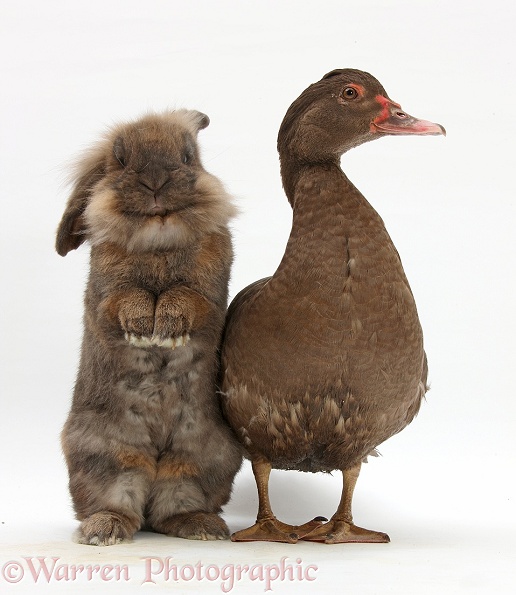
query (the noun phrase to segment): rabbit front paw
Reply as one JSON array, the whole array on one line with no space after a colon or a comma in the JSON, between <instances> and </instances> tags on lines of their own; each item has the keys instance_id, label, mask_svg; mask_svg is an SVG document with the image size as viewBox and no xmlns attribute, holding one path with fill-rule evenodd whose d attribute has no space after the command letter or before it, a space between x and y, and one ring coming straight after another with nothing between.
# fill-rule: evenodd
<instances>
[{"instance_id":1,"label":"rabbit front paw","mask_svg":"<svg viewBox=\"0 0 516 595\"><path fill-rule=\"evenodd\" d=\"M145 348L153 345L153 335L154 317L141 317L139 318L132 318L126 319L122 325L122 327L125 332L124 334L125 340L135 347Z\"/></svg>"},{"instance_id":2,"label":"rabbit front paw","mask_svg":"<svg viewBox=\"0 0 516 595\"><path fill-rule=\"evenodd\" d=\"M134 335L136 334L126 332L124 336L125 340L130 344L136 347L141 348L145 348L153 346L153 337L142 336Z\"/></svg>"},{"instance_id":3,"label":"rabbit front paw","mask_svg":"<svg viewBox=\"0 0 516 595\"><path fill-rule=\"evenodd\" d=\"M190 334L186 333L176 337L163 338L159 336L153 336L151 339L151 344L164 348L174 349L178 347L185 346L190 340Z\"/></svg>"},{"instance_id":4,"label":"rabbit front paw","mask_svg":"<svg viewBox=\"0 0 516 595\"><path fill-rule=\"evenodd\" d=\"M165 312L158 310L156 313L156 317L154 323L154 328L153 337L162 337L163 339L174 338L189 335L192 328L192 323L188 317L181 314Z\"/></svg>"},{"instance_id":5,"label":"rabbit front paw","mask_svg":"<svg viewBox=\"0 0 516 595\"><path fill-rule=\"evenodd\" d=\"M142 290L134 293L122 303L119 317L125 339L130 345L140 348L146 348L157 347L169 349L174 349L185 346L190 340L190 336L194 316L191 305L182 294L172 291L166 292L159 297L155 307L154 302L154 297Z\"/></svg>"},{"instance_id":6,"label":"rabbit front paw","mask_svg":"<svg viewBox=\"0 0 516 595\"><path fill-rule=\"evenodd\" d=\"M173 291L162 294L158 300L156 308L153 333L153 337L159 346L173 349L184 346L189 342L193 316L190 310L188 301L180 294Z\"/></svg>"},{"instance_id":7,"label":"rabbit front paw","mask_svg":"<svg viewBox=\"0 0 516 595\"><path fill-rule=\"evenodd\" d=\"M126 341L131 345L138 348L146 348L157 347L169 349L175 349L186 345L190 341L190 337L189 333L183 333L174 337L168 337L161 334L152 334L151 336L139 335L132 333L126 331L124 336Z\"/></svg>"}]
</instances>

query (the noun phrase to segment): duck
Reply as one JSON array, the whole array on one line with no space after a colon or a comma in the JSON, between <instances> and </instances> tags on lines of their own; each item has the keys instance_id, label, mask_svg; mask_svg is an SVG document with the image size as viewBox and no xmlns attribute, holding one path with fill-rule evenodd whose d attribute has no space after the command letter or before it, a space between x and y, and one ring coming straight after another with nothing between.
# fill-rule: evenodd
<instances>
[{"instance_id":1,"label":"duck","mask_svg":"<svg viewBox=\"0 0 516 595\"><path fill-rule=\"evenodd\" d=\"M293 211L292 226L285 252L275 273L244 288L232 301L227 314L221 352L220 392L223 414L250 458L258 493L257 523L230 536L233 541L265 541L294 543L300 540L330 543L384 543L390 540L386 533L363 528L353 524L352 498L362 465L380 444L407 426L417 414L427 389L428 366L417 308L398 253L379 214L342 171L341 155L364 143L390 135L446 135L442 125L410 116L387 93L376 77L359 69L334 69L306 89L289 107L279 129L277 144L283 188ZM271 469L311 472L342 472L342 495L336 512L329 520L320 516L299 526L281 522L272 511L268 487Z\"/></svg>"}]
</instances>

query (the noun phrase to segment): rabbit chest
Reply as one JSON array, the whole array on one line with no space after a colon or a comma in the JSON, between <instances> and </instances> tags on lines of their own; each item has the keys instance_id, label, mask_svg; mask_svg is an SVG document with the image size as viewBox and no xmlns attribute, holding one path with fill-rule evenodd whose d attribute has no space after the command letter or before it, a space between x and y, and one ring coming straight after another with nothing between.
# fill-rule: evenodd
<instances>
[{"instance_id":1,"label":"rabbit chest","mask_svg":"<svg viewBox=\"0 0 516 595\"><path fill-rule=\"evenodd\" d=\"M208 262L204 256L210 244L165 253L129 255L115 246L93 246L91 274L86 295L85 337L80 378L88 390L78 390L77 399L89 407L110 412L106 419L109 434L155 454L171 448L181 448L181 443L199 439L199 429L214 407L215 395L216 355L224 316L225 290L220 280L225 266L199 267L200 260ZM162 342L163 336L155 335L162 301L167 295L171 296L169 303L174 305L174 313L161 316L163 327L176 316L187 321L189 326L181 331L186 343L170 349L151 342ZM134 320L137 341L146 340L148 344L140 347L128 340L128 332L122 328L121 321ZM146 330L138 325L140 320L149 324ZM148 304L143 308L139 302Z\"/></svg>"}]
</instances>

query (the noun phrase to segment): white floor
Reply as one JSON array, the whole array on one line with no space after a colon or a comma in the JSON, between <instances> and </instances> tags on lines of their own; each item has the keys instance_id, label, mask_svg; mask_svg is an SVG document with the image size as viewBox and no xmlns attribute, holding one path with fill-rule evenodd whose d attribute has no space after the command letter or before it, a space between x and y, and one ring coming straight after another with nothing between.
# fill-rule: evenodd
<instances>
[{"instance_id":1,"label":"white floor","mask_svg":"<svg viewBox=\"0 0 516 595\"><path fill-rule=\"evenodd\" d=\"M341 592L367 594L425 594L448 593L509 594L514 592L514 557L516 553L513 537L507 532L493 532L485 526L475 529L447 525L438 529L427 527L414 537L400 535L389 545L349 545L334 547L303 542L295 545L272 544L192 543L153 534L139 534L133 543L102 550L68 543L68 532L71 526L46 526L35 529L18 529L23 536L0 548L1 560L21 562L25 575L17 584L8 585L5 579L1 579L1 591L17 593L45 592L54 593L72 589L76 592L144 592L153 585L163 588L169 587L180 593L202 592L263 593L270 586L274 593L332 593ZM51 578L47 581L43 571L35 581L25 557L32 557L33 569L40 569L41 565L36 558L45 557ZM88 565L104 568L104 576L92 569L92 579L87 579ZM73 573L73 565L86 567L75 580ZM164 569L167 557L170 558L168 579ZM252 567L249 571L242 570L242 578L238 577L239 568ZM178 574L178 582L174 581L174 565ZM282 559L285 571L282 578L280 571ZM59 558L52 572L53 557ZM121 576L116 581L118 567Z\"/></svg>"},{"instance_id":2,"label":"white floor","mask_svg":"<svg viewBox=\"0 0 516 595\"><path fill-rule=\"evenodd\" d=\"M305 593L415 594L470 593L503 595L515 592L516 525L514 517L510 518L512 503L502 495L502 480L487 476L490 485L482 484L482 471L463 463L455 474L451 468L440 471L426 459L419 465L402 457L405 470L384 458L372 461L364 468L355 499L355 521L363 526L388 532L391 538L390 544L352 544L330 545L302 542L294 544L211 542L193 542L150 533L139 533L132 543L102 548L78 545L70 541L75 524L70 515L56 516L63 503L58 501L57 509L47 503L48 515L30 524L22 518L7 514L0 528L0 592L59 592L73 587L74 591L108 593L170 588L179 593L207 592L262 593L270 589L275 593ZM339 499L340 477L273 471L271 486L273 506L278 517L290 523L302 522L318 514L331 515ZM225 514L232 531L251 524L255 516L256 496L250 469L247 463L237 480L234 497ZM63 490L56 486L55 493L63 500Z\"/></svg>"}]
</instances>

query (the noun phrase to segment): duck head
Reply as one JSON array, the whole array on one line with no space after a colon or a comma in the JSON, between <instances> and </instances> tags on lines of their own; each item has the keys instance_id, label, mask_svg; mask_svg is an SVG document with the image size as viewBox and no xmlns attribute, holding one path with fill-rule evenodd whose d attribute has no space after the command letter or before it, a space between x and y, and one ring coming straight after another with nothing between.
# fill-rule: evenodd
<instances>
[{"instance_id":1,"label":"duck head","mask_svg":"<svg viewBox=\"0 0 516 595\"><path fill-rule=\"evenodd\" d=\"M445 130L441 125L415 118L404 112L399 104L390 99L382 85L369 73L353 69L337 69L328 73L319 81L308 87L289 107L281 125L278 136L278 148L282 165L282 175L285 183L285 177L296 161L298 166L302 164L338 162L344 152L363 143L388 135L446 135Z\"/></svg>"}]
</instances>

